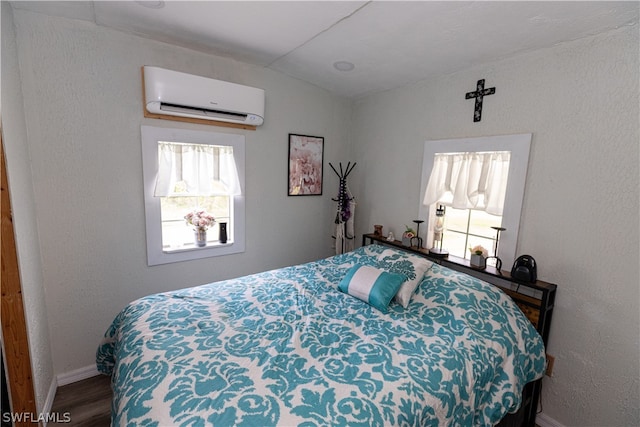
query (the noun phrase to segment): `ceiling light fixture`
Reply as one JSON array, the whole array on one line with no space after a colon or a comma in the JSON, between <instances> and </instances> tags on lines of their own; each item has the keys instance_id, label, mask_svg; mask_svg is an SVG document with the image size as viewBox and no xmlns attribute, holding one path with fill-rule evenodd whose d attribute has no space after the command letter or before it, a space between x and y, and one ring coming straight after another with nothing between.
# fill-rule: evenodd
<instances>
[{"instance_id":1,"label":"ceiling light fixture","mask_svg":"<svg viewBox=\"0 0 640 427\"><path fill-rule=\"evenodd\" d=\"M165 1L163 0L150 1L144 0L137 0L134 2L144 7L152 9L160 9L164 7L165 5Z\"/></svg>"},{"instance_id":2,"label":"ceiling light fixture","mask_svg":"<svg viewBox=\"0 0 640 427\"><path fill-rule=\"evenodd\" d=\"M352 71L355 67L356 66L352 63L347 61L338 61L333 63L333 65L336 70L345 72Z\"/></svg>"}]
</instances>

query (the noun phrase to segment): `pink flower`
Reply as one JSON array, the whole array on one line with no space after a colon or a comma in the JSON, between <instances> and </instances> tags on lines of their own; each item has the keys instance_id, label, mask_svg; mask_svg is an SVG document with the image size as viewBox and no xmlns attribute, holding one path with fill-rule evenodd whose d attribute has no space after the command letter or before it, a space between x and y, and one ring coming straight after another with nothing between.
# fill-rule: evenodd
<instances>
[{"instance_id":1,"label":"pink flower","mask_svg":"<svg viewBox=\"0 0 640 427\"><path fill-rule=\"evenodd\" d=\"M186 223L193 226L197 228L201 228L206 229L211 226L215 223L215 218L204 210L194 210L184 216Z\"/></svg>"}]
</instances>

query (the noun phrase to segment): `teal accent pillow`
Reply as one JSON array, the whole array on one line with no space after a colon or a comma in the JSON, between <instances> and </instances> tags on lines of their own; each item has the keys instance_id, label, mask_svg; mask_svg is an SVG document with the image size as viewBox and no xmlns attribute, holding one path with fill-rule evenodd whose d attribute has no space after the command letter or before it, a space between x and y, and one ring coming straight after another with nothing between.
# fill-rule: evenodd
<instances>
[{"instance_id":1,"label":"teal accent pillow","mask_svg":"<svg viewBox=\"0 0 640 427\"><path fill-rule=\"evenodd\" d=\"M405 276L398 274L387 272L371 266L356 264L350 269L342 280L339 285L340 290L369 304L384 313L388 312L388 306L406 278Z\"/></svg>"}]
</instances>

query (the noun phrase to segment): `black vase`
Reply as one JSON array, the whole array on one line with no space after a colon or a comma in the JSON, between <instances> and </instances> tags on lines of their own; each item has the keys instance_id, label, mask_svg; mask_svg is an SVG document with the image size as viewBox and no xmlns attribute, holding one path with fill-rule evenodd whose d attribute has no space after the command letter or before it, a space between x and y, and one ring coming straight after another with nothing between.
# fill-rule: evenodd
<instances>
[{"instance_id":1,"label":"black vase","mask_svg":"<svg viewBox=\"0 0 640 427\"><path fill-rule=\"evenodd\" d=\"M226 243L227 241L227 223L223 222L219 223L219 242L222 243Z\"/></svg>"}]
</instances>

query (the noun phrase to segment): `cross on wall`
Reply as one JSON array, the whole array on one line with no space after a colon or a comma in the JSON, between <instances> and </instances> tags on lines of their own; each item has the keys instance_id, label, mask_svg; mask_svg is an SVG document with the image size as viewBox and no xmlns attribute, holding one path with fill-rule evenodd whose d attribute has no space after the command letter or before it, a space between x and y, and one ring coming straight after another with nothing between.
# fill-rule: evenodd
<instances>
[{"instance_id":1,"label":"cross on wall","mask_svg":"<svg viewBox=\"0 0 640 427\"><path fill-rule=\"evenodd\" d=\"M474 122L478 122L481 120L483 97L486 96L495 94L495 87L484 89L485 80L483 79L477 81L476 91L466 93L465 98L466 99L476 98L475 99Z\"/></svg>"}]
</instances>

